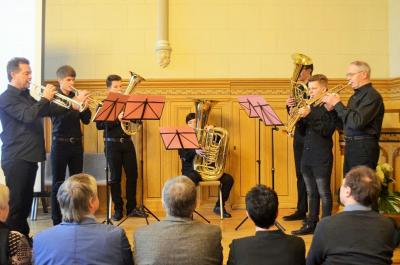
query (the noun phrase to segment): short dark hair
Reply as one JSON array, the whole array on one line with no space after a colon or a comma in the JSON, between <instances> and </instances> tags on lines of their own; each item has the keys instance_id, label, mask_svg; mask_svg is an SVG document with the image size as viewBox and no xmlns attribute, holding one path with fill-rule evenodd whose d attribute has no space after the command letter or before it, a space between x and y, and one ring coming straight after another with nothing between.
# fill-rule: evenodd
<instances>
[{"instance_id":1,"label":"short dark hair","mask_svg":"<svg viewBox=\"0 0 400 265\"><path fill-rule=\"evenodd\" d=\"M7 64L7 73L8 81L11 81L12 79L11 73L14 72L19 72L20 70L19 64L30 64L28 59L21 57L13 57Z\"/></svg>"},{"instance_id":2,"label":"short dark hair","mask_svg":"<svg viewBox=\"0 0 400 265\"><path fill-rule=\"evenodd\" d=\"M313 69L313 64L309 64L311 65L304 65L303 68L304 69L306 70L311 69L311 74L312 74L314 67Z\"/></svg>"},{"instance_id":3,"label":"short dark hair","mask_svg":"<svg viewBox=\"0 0 400 265\"><path fill-rule=\"evenodd\" d=\"M106 84L107 88L110 88L112 84L113 81L122 81L122 80L121 76L114 74L110 75L106 78Z\"/></svg>"},{"instance_id":4,"label":"short dark hair","mask_svg":"<svg viewBox=\"0 0 400 265\"><path fill-rule=\"evenodd\" d=\"M273 225L277 217L278 207L279 206L278 197L275 191L269 188L264 185L255 185L246 195L245 201L246 203L246 209L250 217L257 226L261 228L268 228Z\"/></svg>"},{"instance_id":5,"label":"short dark hair","mask_svg":"<svg viewBox=\"0 0 400 265\"><path fill-rule=\"evenodd\" d=\"M366 166L358 166L353 168L346 174L344 184L342 184L346 187L350 187L351 191L351 195L355 201L365 206L370 206L378 201L381 190L381 184L374 170Z\"/></svg>"},{"instance_id":6,"label":"short dark hair","mask_svg":"<svg viewBox=\"0 0 400 265\"><path fill-rule=\"evenodd\" d=\"M62 79L66 77L76 77L76 72L73 67L72 67L69 65L63 65L57 69L56 74L57 78Z\"/></svg>"},{"instance_id":7,"label":"short dark hair","mask_svg":"<svg viewBox=\"0 0 400 265\"><path fill-rule=\"evenodd\" d=\"M187 124L190 120L195 119L196 116L195 113L191 112L192 113L187 114L186 118L185 119Z\"/></svg>"},{"instance_id":8,"label":"short dark hair","mask_svg":"<svg viewBox=\"0 0 400 265\"><path fill-rule=\"evenodd\" d=\"M328 79L325 75L321 74L315 74L317 75L312 75L308 81L309 82L313 82L317 81L318 82L324 86L327 87L328 85Z\"/></svg>"}]
</instances>

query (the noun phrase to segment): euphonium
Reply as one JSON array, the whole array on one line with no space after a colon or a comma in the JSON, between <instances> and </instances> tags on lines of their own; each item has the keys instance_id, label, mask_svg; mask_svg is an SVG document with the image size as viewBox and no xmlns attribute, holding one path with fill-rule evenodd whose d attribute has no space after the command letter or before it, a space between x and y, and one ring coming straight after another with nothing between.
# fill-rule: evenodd
<instances>
[{"instance_id":1,"label":"euphonium","mask_svg":"<svg viewBox=\"0 0 400 265\"><path fill-rule=\"evenodd\" d=\"M217 102L215 101L199 99L195 100L196 118L196 129L195 129L200 146L204 149L204 156L200 156L196 155L193 162L195 170L200 173L202 179L207 181L218 180L224 172L224 169L227 152L228 140L228 134L227 130L221 127L216 127L206 130L205 128L212 106Z\"/></svg>"},{"instance_id":2,"label":"euphonium","mask_svg":"<svg viewBox=\"0 0 400 265\"><path fill-rule=\"evenodd\" d=\"M74 104L78 107L80 112L82 112L86 108L84 103L82 103L66 96L61 93L57 92L56 92L52 101L54 103L62 107L69 109L73 106L71 105ZM38 85L31 83L32 89L31 88L31 93L36 97L42 97L45 86L39 85Z\"/></svg>"},{"instance_id":3,"label":"euphonium","mask_svg":"<svg viewBox=\"0 0 400 265\"><path fill-rule=\"evenodd\" d=\"M141 125L142 124L129 121L121 121L121 127L124 132L128 135L132 136L135 135L140 129ZM123 94L125 95L129 95L133 90L140 82L145 80L144 78L137 74L131 71L130 72L131 76L128 85L125 90Z\"/></svg>"},{"instance_id":4,"label":"euphonium","mask_svg":"<svg viewBox=\"0 0 400 265\"><path fill-rule=\"evenodd\" d=\"M297 106L293 108L293 113L289 117L289 119L286 126L286 130L288 133L292 133L294 129L295 125L300 119L301 117L299 113L300 108L315 105L315 106L319 106L323 104L322 99L323 97L329 93L331 94L334 93L339 93L350 85L350 83L346 83L348 84L341 84L334 87L324 92L319 94L314 97L304 101L304 104L301 106Z\"/></svg>"},{"instance_id":5,"label":"euphonium","mask_svg":"<svg viewBox=\"0 0 400 265\"><path fill-rule=\"evenodd\" d=\"M296 53L292 55L292 58L295 66L290 83L290 94L295 100L295 106L289 109L289 114L288 121L286 126L286 130L289 135L293 135L295 127L294 126L299 119L298 115L298 111L301 107L305 106L305 101L308 96L308 89L305 83L298 81L301 73L305 66L313 64L312 59L307 56L303 54Z\"/></svg>"}]
</instances>

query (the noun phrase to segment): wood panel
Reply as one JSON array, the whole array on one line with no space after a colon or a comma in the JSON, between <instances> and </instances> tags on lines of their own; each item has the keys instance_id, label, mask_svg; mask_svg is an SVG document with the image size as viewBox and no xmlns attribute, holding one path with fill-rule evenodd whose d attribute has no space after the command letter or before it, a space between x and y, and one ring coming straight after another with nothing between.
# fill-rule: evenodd
<instances>
[{"instance_id":1,"label":"wood panel","mask_svg":"<svg viewBox=\"0 0 400 265\"><path fill-rule=\"evenodd\" d=\"M141 154L143 146L144 181L144 198L146 206L152 209L161 209L161 192L163 184L168 178L181 174L181 166L177 151L166 151L163 145L159 133L159 126L175 126L184 125L186 114L194 110L193 98L206 98L220 101L213 108L208 123L228 128L230 140L226 167L226 171L233 175L235 182L230 198L230 202L233 208L243 208L245 193L258 182L257 162L258 156L258 120L250 119L237 102L237 96L251 94L261 95L269 102L284 123L287 118L285 107L285 101L288 95L289 81L284 79L206 79L202 80L184 79L148 79L136 87L134 93L141 94L165 95L166 102L161 121L145 121L143 129L143 145L140 133L133 137L140 169ZM280 130L274 132L274 141L275 189L278 193L281 207L295 207L297 197L296 192L296 181L292 146L294 140ZM387 112L395 115L385 117L387 123L394 130L399 130L400 126L397 114L400 108L400 78L395 79L375 80L373 82L383 96L388 105ZM272 186L272 159L271 128L261 124L260 142L261 146L261 183ZM102 153L104 146L102 139L102 131L98 131L93 123L83 127L85 152L93 152ZM335 191L341 185L343 156L339 144L339 136L335 132L334 139L334 150L335 162L332 175L332 190ZM103 80L78 80L75 85L79 89L86 89L92 92L93 96L98 99L103 99L106 94ZM203 205L211 207L216 200L216 190L211 188L202 190ZM46 121L46 143L48 151L51 143L50 136L50 122ZM391 158L395 167L396 178L400 178L398 156ZM351 89L345 91L342 95L345 102L352 93ZM330 80L331 86L341 83L346 83L343 79ZM139 176L138 185L138 201L141 193L141 179ZM383 146L385 150L391 147ZM127 86L127 79L123 84Z\"/></svg>"}]
</instances>

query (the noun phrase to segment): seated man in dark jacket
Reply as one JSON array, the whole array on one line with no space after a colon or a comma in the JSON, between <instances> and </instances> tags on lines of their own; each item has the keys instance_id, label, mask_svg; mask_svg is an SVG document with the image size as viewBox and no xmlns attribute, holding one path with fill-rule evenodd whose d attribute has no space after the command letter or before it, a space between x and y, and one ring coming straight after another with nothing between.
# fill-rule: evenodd
<instances>
[{"instance_id":1,"label":"seated man in dark jacket","mask_svg":"<svg viewBox=\"0 0 400 265\"><path fill-rule=\"evenodd\" d=\"M182 161L182 174L188 177L197 185L202 179L200 173L194 169L193 164L196 154L201 156L205 154L203 149L181 149L178 151L180 157ZM230 218L231 214L227 212L224 206L229 197L229 194L234 182L233 178L230 174L224 173L219 180L221 183L222 203L223 207L223 214L224 218ZM189 113L186 117L186 122L189 127L195 129L196 127L195 113ZM213 212L219 215L220 213L219 198L214 208Z\"/></svg>"},{"instance_id":2,"label":"seated man in dark jacket","mask_svg":"<svg viewBox=\"0 0 400 265\"><path fill-rule=\"evenodd\" d=\"M389 219L372 210L371 205L376 202L379 196L381 188L381 184L374 171L365 166L359 166L353 168L348 172L340 189L340 200L345 206L343 211L335 215L322 219L317 226L307 258L307 265L333 264L337 265L360 264L372 264L377 265L392 264L393 251L396 246L397 236L394 223Z\"/></svg>"},{"instance_id":3,"label":"seated man in dark jacket","mask_svg":"<svg viewBox=\"0 0 400 265\"><path fill-rule=\"evenodd\" d=\"M270 228L274 225L278 212L278 198L276 192L269 188L263 185L257 185L250 190L246 196L246 207L247 213L250 218L256 225L256 234L257 235L233 240L230 246L229 258L227 264L230 265L238 264L243 265L256 265L260 264L277 265L305 265L305 243L300 237L287 235L280 230L273 230Z\"/></svg>"}]
</instances>

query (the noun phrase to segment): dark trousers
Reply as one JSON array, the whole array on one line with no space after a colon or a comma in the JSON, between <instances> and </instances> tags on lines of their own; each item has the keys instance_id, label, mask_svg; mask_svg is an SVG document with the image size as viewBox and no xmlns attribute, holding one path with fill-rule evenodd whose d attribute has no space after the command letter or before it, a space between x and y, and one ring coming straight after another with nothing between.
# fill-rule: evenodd
<instances>
[{"instance_id":1,"label":"dark trousers","mask_svg":"<svg viewBox=\"0 0 400 265\"><path fill-rule=\"evenodd\" d=\"M332 167L332 163L326 165L313 166L307 165L302 164L302 171L304 179L306 186L308 196L309 210L307 218L307 222L314 224L318 223L319 217L319 202L321 197L322 207L322 218L331 215L332 211L332 196L330 188L330 183Z\"/></svg>"},{"instance_id":2,"label":"dark trousers","mask_svg":"<svg viewBox=\"0 0 400 265\"><path fill-rule=\"evenodd\" d=\"M229 174L228 173L224 173L219 180L221 183L221 189L223 205L225 205L225 202L228 200L230 192L233 186L234 182L233 177ZM184 173L182 174L190 178L195 184L197 186L198 184L202 179L200 174L196 171L195 170L191 170ZM218 199L215 206L219 206L219 196Z\"/></svg>"},{"instance_id":3,"label":"dark trousers","mask_svg":"<svg viewBox=\"0 0 400 265\"><path fill-rule=\"evenodd\" d=\"M301 214L306 214L308 210L307 199L307 192L303 176L301 170L301 163L304 144L304 141L301 136L295 134L293 144L294 156L296 172L297 184L297 193L298 197L297 202L297 211Z\"/></svg>"},{"instance_id":4,"label":"dark trousers","mask_svg":"<svg viewBox=\"0 0 400 265\"><path fill-rule=\"evenodd\" d=\"M345 176L350 169L356 166L360 165L364 165L369 167L374 170L376 169L377 163L379 159L379 152L380 152L378 140L372 139L362 139L364 140L346 141L345 146L344 162L344 166L343 171Z\"/></svg>"},{"instance_id":5,"label":"dark trousers","mask_svg":"<svg viewBox=\"0 0 400 265\"><path fill-rule=\"evenodd\" d=\"M33 189L38 167L37 162L31 162L23 160L2 160L1 162L7 185L10 191L10 202L9 200L10 211L6 222L10 229L18 231L27 236L29 236L30 229L27 221L31 208L33 197Z\"/></svg>"},{"instance_id":6,"label":"dark trousers","mask_svg":"<svg viewBox=\"0 0 400 265\"><path fill-rule=\"evenodd\" d=\"M125 172L126 178L126 209L128 212L136 208L136 192L138 171L137 166L137 162L136 157L135 148L132 141L128 141L123 143L115 142L105 142L107 150L105 150L107 159L110 169L111 173L110 182L112 201L114 202L114 211L123 211L123 201L121 195L121 181L122 169L123 167Z\"/></svg>"},{"instance_id":7,"label":"dark trousers","mask_svg":"<svg viewBox=\"0 0 400 265\"><path fill-rule=\"evenodd\" d=\"M62 222L62 217L59 204L57 200L57 193L60 187L65 180L67 165L68 167L70 177L75 174L81 173L83 169L83 149L81 143L77 143L73 144L53 141L51 151L52 179L52 186L51 201L52 205L51 209L52 215L53 225L56 225Z\"/></svg>"}]
</instances>

